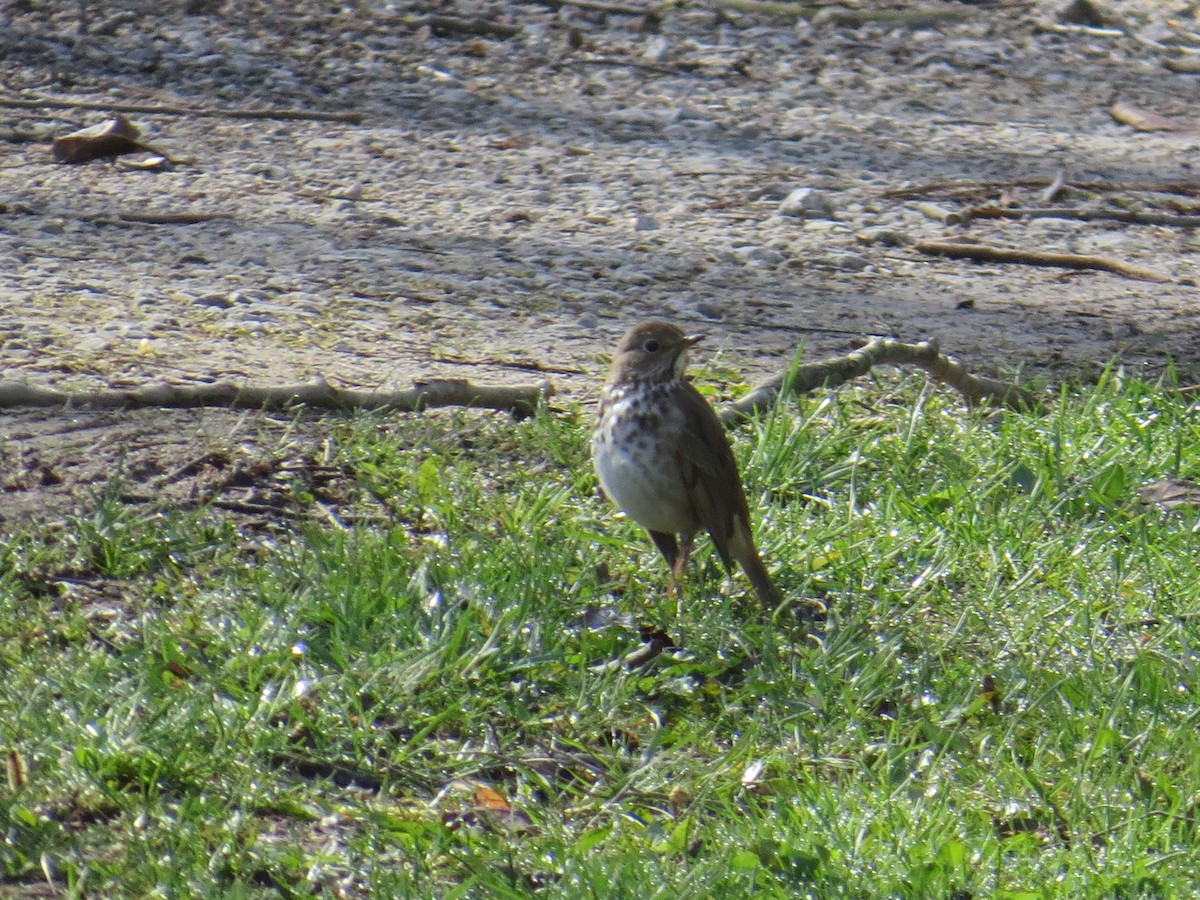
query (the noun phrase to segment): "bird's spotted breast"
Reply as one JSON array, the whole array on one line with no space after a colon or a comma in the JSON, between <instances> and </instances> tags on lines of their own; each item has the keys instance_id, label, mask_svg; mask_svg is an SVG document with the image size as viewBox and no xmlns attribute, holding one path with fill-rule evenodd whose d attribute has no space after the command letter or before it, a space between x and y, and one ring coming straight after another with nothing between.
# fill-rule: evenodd
<instances>
[{"instance_id":1,"label":"bird's spotted breast","mask_svg":"<svg viewBox=\"0 0 1200 900\"><path fill-rule=\"evenodd\" d=\"M653 531L680 533L696 530L699 526L678 462L680 442L684 440L685 421L674 396L673 383L635 382L606 388L602 398L593 443L593 457L597 473L605 492L632 518Z\"/></svg>"}]
</instances>

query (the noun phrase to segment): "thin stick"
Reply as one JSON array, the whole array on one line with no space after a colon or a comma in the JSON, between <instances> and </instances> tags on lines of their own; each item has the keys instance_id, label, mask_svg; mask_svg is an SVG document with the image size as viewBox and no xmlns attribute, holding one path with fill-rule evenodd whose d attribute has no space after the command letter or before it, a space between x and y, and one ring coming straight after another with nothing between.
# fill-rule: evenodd
<instances>
[{"instance_id":1,"label":"thin stick","mask_svg":"<svg viewBox=\"0 0 1200 900\"><path fill-rule=\"evenodd\" d=\"M878 365L914 365L923 369L933 378L957 390L971 406L981 405L1030 410L1038 410L1042 403L1037 396L1022 387L985 376L973 375L953 357L940 354L936 342L905 343L885 338L874 338L861 348L846 355L799 366L793 371L776 376L737 401L724 407L719 414L723 423L731 425L770 407L782 392L804 394L821 387L834 387L866 374Z\"/></svg>"},{"instance_id":2,"label":"thin stick","mask_svg":"<svg viewBox=\"0 0 1200 900\"><path fill-rule=\"evenodd\" d=\"M476 359L446 354L429 356L431 361L466 366L488 366L510 368L554 374L571 375L584 375L588 374L584 369L576 367L565 367L549 365L533 360L504 359L487 357Z\"/></svg>"},{"instance_id":3,"label":"thin stick","mask_svg":"<svg viewBox=\"0 0 1200 900\"><path fill-rule=\"evenodd\" d=\"M926 241L918 241L912 245L917 251L928 254L987 262L1000 262L1059 268L1102 270L1133 279L1161 283L1173 282L1172 277L1166 274L1138 267L1105 257L1064 253L1049 253L996 247L984 245Z\"/></svg>"},{"instance_id":4,"label":"thin stick","mask_svg":"<svg viewBox=\"0 0 1200 900\"><path fill-rule=\"evenodd\" d=\"M341 410L363 409L413 412L435 407L458 406L508 411L519 416L532 415L539 402L553 395L553 387L548 381L533 385L511 386L481 386L462 379L434 379L414 382L413 389L396 392L379 392L337 389L320 378L309 383L270 387L255 387L222 382L205 385L178 385L155 383L128 390L115 389L91 391L67 392L28 385L21 382L0 382L0 407L83 407L99 409L215 407L283 411L301 405L315 408Z\"/></svg>"},{"instance_id":5,"label":"thin stick","mask_svg":"<svg viewBox=\"0 0 1200 900\"><path fill-rule=\"evenodd\" d=\"M996 191L1014 187L1045 187L1049 182L1045 179L1017 179L1002 181L944 180L891 189L883 192L882 196L900 199L928 196ZM1079 190L1096 192L1139 191L1190 195L1200 190L1200 180L1186 181L1171 181L1152 183L1135 182L1131 183L1120 183L1103 181L1087 182L1070 182L1067 187Z\"/></svg>"},{"instance_id":6,"label":"thin stick","mask_svg":"<svg viewBox=\"0 0 1200 900\"><path fill-rule=\"evenodd\" d=\"M49 97L29 98L0 97L0 107L24 109L76 109L150 115L171 115L197 117L212 117L250 119L329 121L359 124L363 121L363 114L355 112L332 112L289 109L254 109L198 107L75 100Z\"/></svg>"},{"instance_id":7,"label":"thin stick","mask_svg":"<svg viewBox=\"0 0 1200 900\"><path fill-rule=\"evenodd\" d=\"M1200 216L1164 213L1092 208L1005 208L988 205L966 211L964 217L968 219L993 219L998 218L1015 219L1054 218L1081 221L1117 221L1126 223L1180 227L1200 227Z\"/></svg>"},{"instance_id":8,"label":"thin stick","mask_svg":"<svg viewBox=\"0 0 1200 900\"><path fill-rule=\"evenodd\" d=\"M932 220L948 225L962 224L966 217L962 212L948 210L934 203L923 201L914 204L915 208L923 215Z\"/></svg>"},{"instance_id":9,"label":"thin stick","mask_svg":"<svg viewBox=\"0 0 1200 900\"><path fill-rule=\"evenodd\" d=\"M119 214L115 220L110 218L98 217L91 220L94 224L143 224L160 225L183 224L197 224L222 219L233 219L231 213L211 212L194 212L160 213L148 212L142 213L124 212Z\"/></svg>"},{"instance_id":10,"label":"thin stick","mask_svg":"<svg viewBox=\"0 0 1200 900\"><path fill-rule=\"evenodd\" d=\"M1040 199L1042 203L1048 204L1054 201L1062 191L1065 185L1065 170L1059 169L1050 184L1040 195Z\"/></svg>"}]
</instances>

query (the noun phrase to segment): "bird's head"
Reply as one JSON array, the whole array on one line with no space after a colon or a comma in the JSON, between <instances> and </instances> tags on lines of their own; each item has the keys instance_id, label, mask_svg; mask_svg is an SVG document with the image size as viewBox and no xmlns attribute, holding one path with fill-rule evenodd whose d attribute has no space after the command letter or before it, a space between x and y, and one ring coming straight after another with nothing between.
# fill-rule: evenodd
<instances>
[{"instance_id":1,"label":"bird's head","mask_svg":"<svg viewBox=\"0 0 1200 900\"><path fill-rule=\"evenodd\" d=\"M628 381L669 381L682 378L688 363L688 349L702 339L698 336L689 336L675 326L660 320L650 320L634 326L625 333L618 345L610 366L609 383L618 383Z\"/></svg>"}]
</instances>

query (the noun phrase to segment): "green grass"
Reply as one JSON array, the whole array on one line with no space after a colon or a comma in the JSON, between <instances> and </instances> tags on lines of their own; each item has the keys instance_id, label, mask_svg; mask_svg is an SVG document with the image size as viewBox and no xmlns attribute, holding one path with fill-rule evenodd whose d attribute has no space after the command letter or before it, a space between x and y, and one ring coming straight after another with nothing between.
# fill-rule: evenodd
<instances>
[{"instance_id":1,"label":"green grass","mask_svg":"<svg viewBox=\"0 0 1200 900\"><path fill-rule=\"evenodd\" d=\"M768 620L739 576L729 582L702 541L680 610L647 539L597 499L586 448L588 410L519 422L479 415L330 421L338 458L362 489L342 528L326 516L242 536L213 512L182 515L122 503L119 485L94 496L79 517L43 532L6 535L0 555L0 746L8 750L9 782L0 804L0 897L36 891L48 874L75 894L93 896L664 897L1186 897L1200 878L1200 570L1197 565L1198 513L1141 506L1136 489L1158 479L1200 477L1200 416L1185 394L1110 373L1100 386L1064 393L1045 416L967 414L955 398L908 378L791 402L735 435L764 555L788 597L828 607L828 618L809 628L786 610ZM640 629L664 631L676 645L639 668L622 661L641 644Z\"/></svg>"}]
</instances>

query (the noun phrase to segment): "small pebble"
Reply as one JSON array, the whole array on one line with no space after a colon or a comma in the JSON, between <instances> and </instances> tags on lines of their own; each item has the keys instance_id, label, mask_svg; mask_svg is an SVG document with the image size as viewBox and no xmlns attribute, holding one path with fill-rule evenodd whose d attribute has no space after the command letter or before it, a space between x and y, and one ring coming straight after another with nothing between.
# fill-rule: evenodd
<instances>
[{"instance_id":1,"label":"small pebble","mask_svg":"<svg viewBox=\"0 0 1200 900\"><path fill-rule=\"evenodd\" d=\"M200 296L193 301L195 305L212 307L222 309L229 309L234 305L235 301L227 294L219 294L214 293Z\"/></svg>"},{"instance_id":2,"label":"small pebble","mask_svg":"<svg viewBox=\"0 0 1200 900\"><path fill-rule=\"evenodd\" d=\"M834 218L834 206L828 195L812 188L802 187L792 191L780 202L779 209L780 215L804 218Z\"/></svg>"},{"instance_id":3,"label":"small pebble","mask_svg":"<svg viewBox=\"0 0 1200 900\"><path fill-rule=\"evenodd\" d=\"M107 349L112 345L110 341L98 335L89 335L77 342L76 349L85 352L99 352Z\"/></svg>"},{"instance_id":4,"label":"small pebble","mask_svg":"<svg viewBox=\"0 0 1200 900\"><path fill-rule=\"evenodd\" d=\"M892 247L905 245L908 241L907 237L896 229L884 226L866 228L857 234L857 241L866 244L878 244Z\"/></svg>"}]
</instances>

